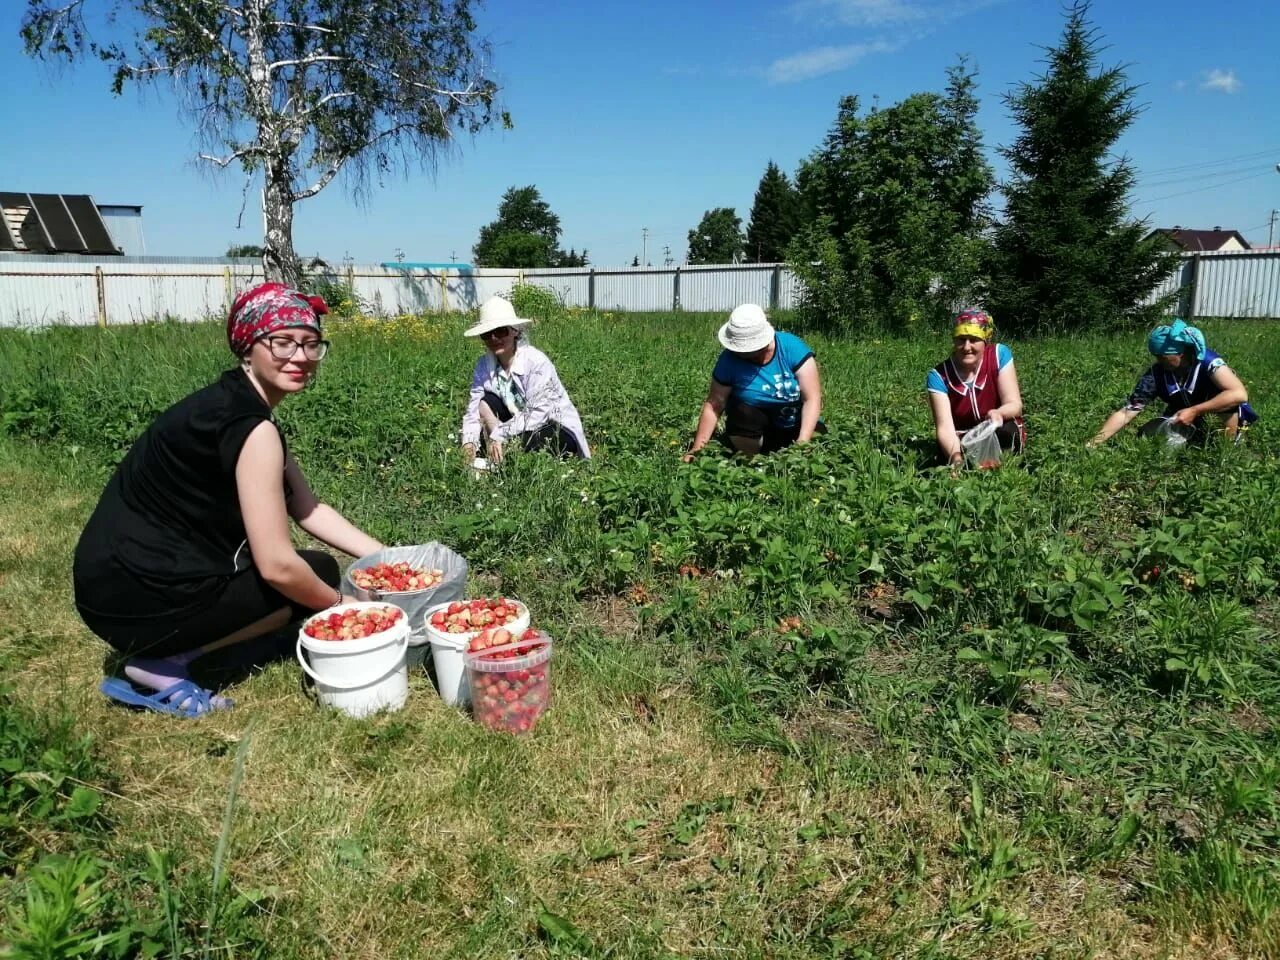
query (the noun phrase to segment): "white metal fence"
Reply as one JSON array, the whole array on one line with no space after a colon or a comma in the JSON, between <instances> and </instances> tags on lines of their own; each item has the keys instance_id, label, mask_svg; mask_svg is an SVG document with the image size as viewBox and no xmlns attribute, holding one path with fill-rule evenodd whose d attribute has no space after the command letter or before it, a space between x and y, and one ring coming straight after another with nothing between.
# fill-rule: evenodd
<instances>
[{"instance_id":1,"label":"white metal fence","mask_svg":"<svg viewBox=\"0 0 1280 960\"><path fill-rule=\"evenodd\" d=\"M360 302L377 314L390 315L428 311L473 309L489 296L508 292L516 282L534 283L554 291L567 305L624 311L728 311L741 302L756 302L774 309L792 309L799 299L799 282L783 264L663 267L659 268L567 268L523 271L502 269L444 270L404 269L393 266L346 266L322 276L351 286ZM163 318L193 320L224 316L235 293L263 279L261 264L254 260L161 258L94 258L0 254L0 327L38 327L53 324L128 324ZM1235 252L1186 255L1180 267L1151 297L1182 290L1179 312L1187 316L1280 317L1280 252Z\"/></svg>"}]
</instances>

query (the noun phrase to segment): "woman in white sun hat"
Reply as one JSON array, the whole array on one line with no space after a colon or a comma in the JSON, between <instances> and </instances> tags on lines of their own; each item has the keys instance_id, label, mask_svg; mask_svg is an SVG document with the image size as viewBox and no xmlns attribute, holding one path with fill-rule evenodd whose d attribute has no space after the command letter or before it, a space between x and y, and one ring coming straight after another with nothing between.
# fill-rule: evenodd
<instances>
[{"instance_id":1,"label":"woman in white sun hat","mask_svg":"<svg viewBox=\"0 0 1280 960\"><path fill-rule=\"evenodd\" d=\"M474 368L468 405L462 421L461 440L468 465L475 458L482 435L490 463L501 463L506 442L516 438L525 451L545 450L562 457L590 458L590 452L580 418L548 356L525 341L523 333L532 321L518 317L510 301L495 295L481 304L479 322L463 332L466 337L479 337L487 349Z\"/></svg>"},{"instance_id":2,"label":"woman in white sun hat","mask_svg":"<svg viewBox=\"0 0 1280 960\"><path fill-rule=\"evenodd\" d=\"M749 455L772 452L795 443L807 443L815 433L826 430L820 420L822 398L818 367L812 350L798 336L774 330L761 306L745 303L735 308L717 334L724 349L717 360L692 444L684 458L686 463L709 442L723 413L727 419L721 441L731 449Z\"/></svg>"}]
</instances>

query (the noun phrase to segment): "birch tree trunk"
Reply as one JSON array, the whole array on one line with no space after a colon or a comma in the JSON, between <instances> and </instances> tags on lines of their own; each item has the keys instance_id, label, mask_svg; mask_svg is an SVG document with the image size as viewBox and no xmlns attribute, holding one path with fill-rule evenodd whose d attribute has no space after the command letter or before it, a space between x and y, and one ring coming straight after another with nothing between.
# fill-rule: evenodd
<instances>
[{"instance_id":1,"label":"birch tree trunk","mask_svg":"<svg viewBox=\"0 0 1280 960\"><path fill-rule=\"evenodd\" d=\"M287 160L274 160L267 166L263 194L263 206L265 227L263 265L267 280L282 283L297 290L302 278L301 266L294 251L292 238L293 222L293 198Z\"/></svg>"}]
</instances>

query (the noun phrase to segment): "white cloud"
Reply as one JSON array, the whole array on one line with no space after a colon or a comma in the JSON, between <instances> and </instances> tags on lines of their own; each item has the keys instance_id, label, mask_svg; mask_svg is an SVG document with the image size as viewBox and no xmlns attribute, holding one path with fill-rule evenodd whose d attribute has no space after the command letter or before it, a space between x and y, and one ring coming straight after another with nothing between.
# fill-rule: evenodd
<instances>
[{"instance_id":1,"label":"white cloud","mask_svg":"<svg viewBox=\"0 0 1280 960\"><path fill-rule=\"evenodd\" d=\"M840 24L853 27L880 27L925 23L935 26L994 5L1009 2L1009 0L794 0L789 9L796 19Z\"/></svg>"},{"instance_id":2,"label":"white cloud","mask_svg":"<svg viewBox=\"0 0 1280 960\"><path fill-rule=\"evenodd\" d=\"M925 18L927 11L923 6L910 0L801 0L795 6L796 12L804 14L813 11L829 14L833 19L850 26L877 26L915 21Z\"/></svg>"},{"instance_id":3,"label":"white cloud","mask_svg":"<svg viewBox=\"0 0 1280 960\"><path fill-rule=\"evenodd\" d=\"M764 71L769 83L780 84L800 81L846 69L869 55L895 52L909 43L930 35L942 24L1010 0L795 0L789 9L796 18L824 28L821 32L830 33L833 26L876 29L880 34L878 38L845 44L825 45L774 60Z\"/></svg>"},{"instance_id":4,"label":"white cloud","mask_svg":"<svg viewBox=\"0 0 1280 960\"><path fill-rule=\"evenodd\" d=\"M767 67L766 76L770 83L782 84L800 81L846 69L870 54L891 52L901 45L881 39L867 43L857 43L845 45L818 47L776 60Z\"/></svg>"},{"instance_id":5,"label":"white cloud","mask_svg":"<svg viewBox=\"0 0 1280 960\"><path fill-rule=\"evenodd\" d=\"M1206 73L1200 87L1204 90L1212 90L1234 95L1243 85L1236 76L1234 70L1225 70L1214 68Z\"/></svg>"}]
</instances>

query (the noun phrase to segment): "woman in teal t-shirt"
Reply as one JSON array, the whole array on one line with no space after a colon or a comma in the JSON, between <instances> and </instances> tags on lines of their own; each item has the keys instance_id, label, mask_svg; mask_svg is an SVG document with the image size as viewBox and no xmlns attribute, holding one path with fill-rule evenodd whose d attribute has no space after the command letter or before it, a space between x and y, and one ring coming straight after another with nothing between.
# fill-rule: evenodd
<instances>
[{"instance_id":1,"label":"woman in teal t-shirt","mask_svg":"<svg viewBox=\"0 0 1280 960\"><path fill-rule=\"evenodd\" d=\"M749 455L772 452L795 443L809 442L815 432L822 432L820 378L813 352L801 339L789 333L775 331L760 306L744 303L733 310L729 319L719 330L718 338L725 349L717 360L691 447L684 458L687 463L710 440L722 414L727 418L721 440L730 449Z\"/></svg>"}]
</instances>

